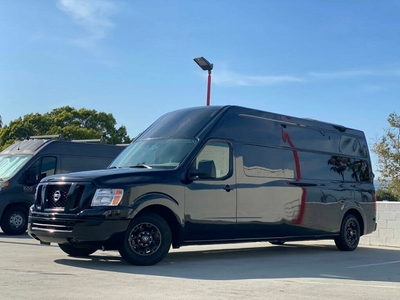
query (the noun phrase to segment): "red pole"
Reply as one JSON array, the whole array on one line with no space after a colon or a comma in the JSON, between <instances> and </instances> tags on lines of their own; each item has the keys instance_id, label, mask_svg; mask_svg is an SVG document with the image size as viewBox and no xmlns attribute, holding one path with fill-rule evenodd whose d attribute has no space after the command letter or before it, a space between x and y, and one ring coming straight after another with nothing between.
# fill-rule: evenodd
<instances>
[{"instance_id":1,"label":"red pole","mask_svg":"<svg viewBox=\"0 0 400 300\"><path fill-rule=\"evenodd\" d=\"M210 97L211 81L211 70L209 70L208 73L208 77L207 92L207 100L206 105L209 106L210 106Z\"/></svg>"}]
</instances>

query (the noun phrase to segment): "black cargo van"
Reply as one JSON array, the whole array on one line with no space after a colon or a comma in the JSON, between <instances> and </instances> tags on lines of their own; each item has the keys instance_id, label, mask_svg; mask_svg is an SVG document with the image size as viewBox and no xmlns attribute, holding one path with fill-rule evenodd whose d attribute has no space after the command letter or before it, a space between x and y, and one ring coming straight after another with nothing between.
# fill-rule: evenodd
<instances>
[{"instance_id":1,"label":"black cargo van","mask_svg":"<svg viewBox=\"0 0 400 300\"><path fill-rule=\"evenodd\" d=\"M85 141L68 141L30 138L30 139L17 142L10 146L0 153L0 222L3 232L10 235L22 234L26 231L27 225L29 207L33 204L35 189L40 180L49 175L68 173L78 171L100 169L106 168L112 161L125 147L121 146L101 144L89 143Z\"/></svg>"},{"instance_id":2,"label":"black cargo van","mask_svg":"<svg viewBox=\"0 0 400 300\"><path fill-rule=\"evenodd\" d=\"M376 231L376 203L370 157L364 133L344 126L235 106L208 106L178 110L165 114L140 135L106 170L73 173L46 177L38 185L35 202L30 211L28 233L42 243L57 243L62 250L72 256L87 256L98 250L117 250L125 260L134 265L151 265L161 261L167 254L171 246L175 248L186 245L262 241L280 244L290 241L333 239L340 250L351 251L357 248L360 236Z\"/></svg>"}]
</instances>

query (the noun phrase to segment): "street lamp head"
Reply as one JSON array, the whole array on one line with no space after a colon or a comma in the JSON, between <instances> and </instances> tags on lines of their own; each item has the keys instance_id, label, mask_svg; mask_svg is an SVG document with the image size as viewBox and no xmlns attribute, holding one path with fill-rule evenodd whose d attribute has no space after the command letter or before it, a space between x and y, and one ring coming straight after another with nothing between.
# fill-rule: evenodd
<instances>
[{"instance_id":1,"label":"street lamp head","mask_svg":"<svg viewBox=\"0 0 400 300\"><path fill-rule=\"evenodd\" d=\"M210 72L213 68L213 64L208 61L203 57L196 57L198 58L194 58L194 60L204 71L208 71Z\"/></svg>"},{"instance_id":2,"label":"street lamp head","mask_svg":"<svg viewBox=\"0 0 400 300\"><path fill-rule=\"evenodd\" d=\"M203 57L196 57L198 58L194 58L194 60L204 71L208 71L208 77L207 92L207 96L206 105L209 106L210 104L210 98L211 80L211 71L213 68L213 64L212 64Z\"/></svg>"}]
</instances>

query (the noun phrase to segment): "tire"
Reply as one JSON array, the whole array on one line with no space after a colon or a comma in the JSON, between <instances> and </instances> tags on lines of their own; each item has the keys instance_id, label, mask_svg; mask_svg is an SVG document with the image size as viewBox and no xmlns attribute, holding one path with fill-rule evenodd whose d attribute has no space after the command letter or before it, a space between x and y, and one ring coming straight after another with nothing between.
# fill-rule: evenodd
<instances>
[{"instance_id":1,"label":"tire","mask_svg":"<svg viewBox=\"0 0 400 300\"><path fill-rule=\"evenodd\" d=\"M2 217L1 223L1 227L3 232L8 235L20 235L26 232L27 228L28 213L28 209L22 206L13 206L8 208L7 208Z\"/></svg>"},{"instance_id":2,"label":"tire","mask_svg":"<svg viewBox=\"0 0 400 300\"><path fill-rule=\"evenodd\" d=\"M353 215L348 215L343 219L342 223L339 237L334 240L336 245L339 250L344 251L352 251L356 249L359 243L360 237L360 225L358 219Z\"/></svg>"},{"instance_id":3,"label":"tire","mask_svg":"<svg viewBox=\"0 0 400 300\"><path fill-rule=\"evenodd\" d=\"M97 249L83 248L79 248L72 245L64 244L60 244L57 246L59 246L61 250L70 256L75 257L86 257L92 254L97 251Z\"/></svg>"},{"instance_id":4,"label":"tire","mask_svg":"<svg viewBox=\"0 0 400 300\"><path fill-rule=\"evenodd\" d=\"M148 266L153 265L163 260L168 253L172 242L172 236L170 228L166 221L158 215L154 214L147 214L136 217L132 220L125 234L123 242L119 250L120 254L124 260L133 265L144 266Z\"/></svg>"}]
</instances>

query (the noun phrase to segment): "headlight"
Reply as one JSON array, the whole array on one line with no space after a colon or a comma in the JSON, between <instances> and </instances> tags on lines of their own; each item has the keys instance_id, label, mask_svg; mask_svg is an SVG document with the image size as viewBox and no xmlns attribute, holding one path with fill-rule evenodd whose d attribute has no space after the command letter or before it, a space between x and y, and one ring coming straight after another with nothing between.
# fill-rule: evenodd
<instances>
[{"instance_id":1,"label":"headlight","mask_svg":"<svg viewBox=\"0 0 400 300\"><path fill-rule=\"evenodd\" d=\"M9 181L0 181L0 191L1 191L9 186Z\"/></svg>"},{"instance_id":2,"label":"headlight","mask_svg":"<svg viewBox=\"0 0 400 300\"><path fill-rule=\"evenodd\" d=\"M123 190L121 189L97 189L95 194L92 200L91 206L115 206L119 204L123 196Z\"/></svg>"}]
</instances>

